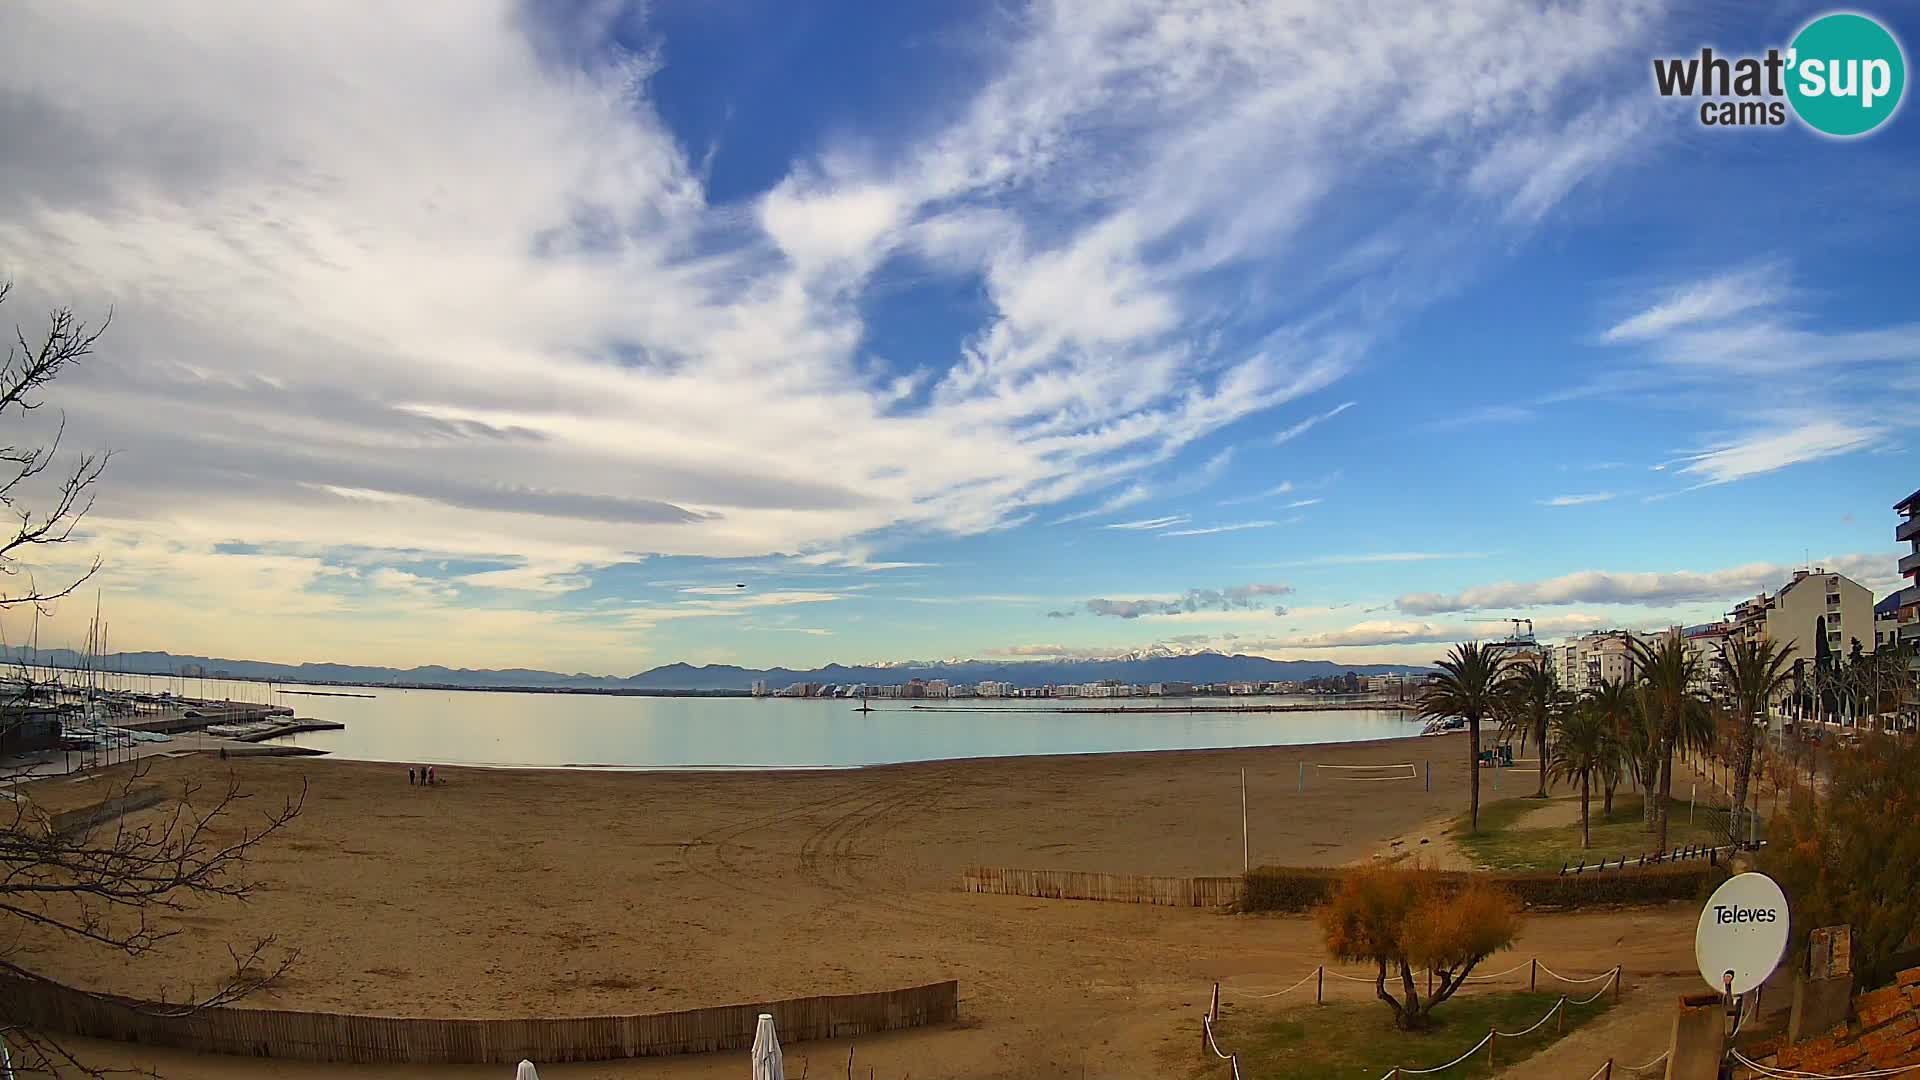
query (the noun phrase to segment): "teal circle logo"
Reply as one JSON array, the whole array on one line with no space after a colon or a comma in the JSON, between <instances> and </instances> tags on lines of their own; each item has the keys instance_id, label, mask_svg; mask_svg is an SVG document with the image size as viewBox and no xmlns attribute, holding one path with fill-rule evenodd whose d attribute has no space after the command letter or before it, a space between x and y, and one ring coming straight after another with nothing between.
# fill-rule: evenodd
<instances>
[{"instance_id":1,"label":"teal circle logo","mask_svg":"<svg viewBox=\"0 0 1920 1080\"><path fill-rule=\"evenodd\" d=\"M1874 130L1894 114L1904 94L1905 64L1901 48L1891 33L1872 18L1852 13L1834 13L1813 20L1792 41L1788 55L1788 97L1797 115L1813 129L1834 137L1854 137Z\"/></svg>"}]
</instances>

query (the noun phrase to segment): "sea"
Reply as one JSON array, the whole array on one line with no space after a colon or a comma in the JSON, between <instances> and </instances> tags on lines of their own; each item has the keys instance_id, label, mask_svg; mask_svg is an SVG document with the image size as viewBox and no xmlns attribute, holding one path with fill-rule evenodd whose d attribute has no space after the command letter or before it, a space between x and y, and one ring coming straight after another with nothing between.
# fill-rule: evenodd
<instances>
[{"instance_id":1,"label":"sea","mask_svg":"<svg viewBox=\"0 0 1920 1080\"><path fill-rule=\"evenodd\" d=\"M647 770L734 769L837 769L928 760L1355 742L1414 736L1423 728L1410 712L1367 710L1262 711L1259 706L1314 704L1314 698L1283 696L1210 697L1187 699L980 699L876 703L864 714L857 700L664 697L278 684L116 675L109 678L115 688L288 705L300 716L342 722L343 730L306 733L279 740L349 759L402 763L511 767ZM1235 711L1198 711L1231 706Z\"/></svg>"}]
</instances>

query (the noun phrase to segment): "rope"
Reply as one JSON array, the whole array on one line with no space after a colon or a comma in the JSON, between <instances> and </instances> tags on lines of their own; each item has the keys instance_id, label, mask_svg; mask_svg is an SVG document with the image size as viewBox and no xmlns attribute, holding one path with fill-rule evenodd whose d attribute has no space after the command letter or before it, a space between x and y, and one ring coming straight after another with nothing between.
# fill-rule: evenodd
<instances>
[{"instance_id":1,"label":"rope","mask_svg":"<svg viewBox=\"0 0 1920 1080\"><path fill-rule=\"evenodd\" d=\"M1288 988L1270 993L1258 994L1248 994L1240 989L1223 986L1223 990L1233 990L1236 996L1240 996L1250 1000L1263 1000L1281 996L1287 994L1311 981L1323 969L1317 968Z\"/></svg>"},{"instance_id":2,"label":"rope","mask_svg":"<svg viewBox=\"0 0 1920 1080\"><path fill-rule=\"evenodd\" d=\"M1416 1069L1400 1068L1389 1074L1389 1077L1396 1074L1421 1075L1441 1072L1466 1060L1484 1047L1495 1036L1491 1030L1480 1042L1457 1058L1443 1065L1426 1069Z\"/></svg>"},{"instance_id":3,"label":"rope","mask_svg":"<svg viewBox=\"0 0 1920 1080\"><path fill-rule=\"evenodd\" d=\"M1353 977L1332 969L1326 969L1326 974L1351 982L1370 984L1377 982L1375 977Z\"/></svg>"},{"instance_id":4,"label":"rope","mask_svg":"<svg viewBox=\"0 0 1920 1080\"><path fill-rule=\"evenodd\" d=\"M1237 1056L1224 1053L1219 1049L1213 1035L1211 1018L1203 1013L1203 1028L1209 1049L1221 1059L1229 1062L1233 1080L1242 1080L1238 1067Z\"/></svg>"},{"instance_id":5,"label":"rope","mask_svg":"<svg viewBox=\"0 0 1920 1080\"><path fill-rule=\"evenodd\" d=\"M1496 973L1469 977L1462 981L1490 981L1503 978L1527 967L1535 961L1529 960L1504 971Z\"/></svg>"},{"instance_id":6,"label":"rope","mask_svg":"<svg viewBox=\"0 0 1920 1080\"><path fill-rule=\"evenodd\" d=\"M1231 1056L1221 1051L1218 1047L1213 1034L1211 1023L1211 1019L1203 1014L1203 1026L1208 1046L1216 1056L1223 1060L1230 1060Z\"/></svg>"},{"instance_id":7,"label":"rope","mask_svg":"<svg viewBox=\"0 0 1920 1080\"><path fill-rule=\"evenodd\" d=\"M1605 1074L1606 1074L1611 1066L1612 1062L1610 1061L1605 1063L1593 1074L1587 1080L1597 1080Z\"/></svg>"},{"instance_id":8,"label":"rope","mask_svg":"<svg viewBox=\"0 0 1920 1080\"><path fill-rule=\"evenodd\" d=\"M1538 1029L1559 1012L1562 1007L1567 1004L1567 998L1563 995L1545 1015L1529 1027L1517 1032L1498 1032L1496 1028L1493 1033L1505 1038L1516 1038L1529 1034Z\"/></svg>"},{"instance_id":9,"label":"rope","mask_svg":"<svg viewBox=\"0 0 1920 1080\"><path fill-rule=\"evenodd\" d=\"M1848 1074L1823 1074L1765 1066L1751 1060L1740 1051L1736 1049L1731 1052L1731 1056L1745 1066L1764 1076L1787 1078L1791 1080L1862 1080L1866 1078L1891 1077L1920 1071L1920 1064Z\"/></svg>"},{"instance_id":10,"label":"rope","mask_svg":"<svg viewBox=\"0 0 1920 1080\"><path fill-rule=\"evenodd\" d=\"M1558 974L1542 963L1539 969L1552 977L1567 984L1578 985L1592 983L1612 978L1617 973L1616 969L1591 978L1579 979L1572 978Z\"/></svg>"},{"instance_id":11,"label":"rope","mask_svg":"<svg viewBox=\"0 0 1920 1080\"><path fill-rule=\"evenodd\" d=\"M1671 1050L1664 1052L1647 1064L1639 1066L1624 1066L1625 1071L1633 1073L1643 1073L1649 1071L1663 1062L1670 1056Z\"/></svg>"},{"instance_id":12,"label":"rope","mask_svg":"<svg viewBox=\"0 0 1920 1080\"><path fill-rule=\"evenodd\" d=\"M1569 1004L1578 1005L1585 1005L1597 1000L1606 993L1617 980L1620 974L1620 969L1616 967L1607 983L1602 985L1595 993L1584 999L1573 1000Z\"/></svg>"}]
</instances>

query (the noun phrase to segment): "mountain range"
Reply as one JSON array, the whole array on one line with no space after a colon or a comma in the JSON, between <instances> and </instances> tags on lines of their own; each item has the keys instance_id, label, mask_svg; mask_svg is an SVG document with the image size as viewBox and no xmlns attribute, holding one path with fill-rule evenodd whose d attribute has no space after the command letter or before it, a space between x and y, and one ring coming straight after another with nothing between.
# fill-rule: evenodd
<instances>
[{"instance_id":1,"label":"mountain range","mask_svg":"<svg viewBox=\"0 0 1920 1080\"><path fill-rule=\"evenodd\" d=\"M287 664L151 652L115 653L94 662L94 666L132 674L173 675L189 671L214 677L324 684L430 686L434 687L562 689L611 692L747 691L761 679L774 691L795 683L904 683L914 679L942 679L956 683L1004 681L1024 686L1116 680L1129 683L1184 682L1199 684L1238 681L1294 681L1345 673L1372 674L1424 672L1426 668L1387 664L1343 665L1324 660L1274 660L1257 656L1151 649L1099 659L1003 661L962 659L859 665L830 664L816 669L756 669L730 665L667 664L625 677L524 669L461 669L434 665L408 668L322 663ZM12 647L0 651L7 663L72 668L87 667L88 657L73 650Z\"/></svg>"}]
</instances>

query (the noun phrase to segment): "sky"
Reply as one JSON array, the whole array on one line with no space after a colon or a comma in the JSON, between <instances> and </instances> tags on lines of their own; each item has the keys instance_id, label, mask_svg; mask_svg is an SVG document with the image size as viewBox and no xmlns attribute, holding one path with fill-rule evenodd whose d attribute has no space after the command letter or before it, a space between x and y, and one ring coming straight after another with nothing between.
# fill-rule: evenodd
<instances>
[{"instance_id":1,"label":"sky","mask_svg":"<svg viewBox=\"0 0 1920 1080\"><path fill-rule=\"evenodd\" d=\"M101 558L102 572L37 626L16 606L0 622L9 643L77 644L97 601L113 647L256 659L630 673L673 661L761 666L947 658L1102 656L1153 645L1348 662L1419 662L1522 616L1543 636L1707 621L1811 559L1885 593L1895 585L1892 505L1920 483L1920 334L1911 254L1920 244L1920 128L1911 103L1869 136L1834 140L1805 127L1713 128L1653 89L1652 58L1779 47L1823 8L1791 3L1534 2L913 4L428 0L381 9L322 2L16 0L0 8L0 270L16 286L0 317L30 336L54 305L112 322L97 351L5 435L115 452L82 529L16 568L44 583ZM1920 33L1913 7L1879 5L1895 35Z\"/></svg>"}]
</instances>

